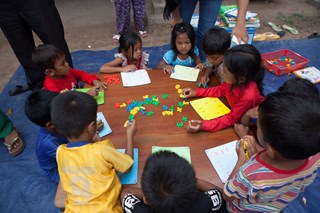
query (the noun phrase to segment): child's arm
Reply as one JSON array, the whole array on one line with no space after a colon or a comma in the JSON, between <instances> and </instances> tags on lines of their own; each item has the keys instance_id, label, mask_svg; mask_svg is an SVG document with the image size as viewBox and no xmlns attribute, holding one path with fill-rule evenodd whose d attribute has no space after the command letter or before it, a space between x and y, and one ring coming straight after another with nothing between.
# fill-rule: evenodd
<instances>
[{"instance_id":1,"label":"child's arm","mask_svg":"<svg viewBox=\"0 0 320 213\"><path fill-rule=\"evenodd\" d=\"M206 66L202 63L199 56L197 56L195 57L195 61L196 67L194 67L200 70L200 71L204 70Z\"/></svg>"},{"instance_id":2,"label":"child's arm","mask_svg":"<svg viewBox=\"0 0 320 213\"><path fill-rule=\"evenodd\" d=\"M125 152L125 154L129 155L133 160L133 145L134 137L137 131L136 122L137 121L133 120L132 121L128 123L127 132L127 142ZM129 173L131 171L132 165L131 167L124 173Z\"/></svg>"},{"instance_id":3,"label":"child's arm","mask_svg":"<svg viewBox=\"0 0 320 213\"><path fill-rule=\"evenodd\" d=\"M135 65L129 65L125 67L118 66L121 65L123 63L123 59L119 58L121 57L116 57L113 61L109 62L108 62L104 64L100 67L99 72L104 73L111 73L124 72L133 71L137 69Z\"/></svg>"},{"instance_id":4,"label":"child's arm","mask_svg":"<svg viewBox=\"0 0 320 213\"><path fill-rule=\"evenodd\" d=\"M155 67L158 69L162 69L165 75L167 73L171 74L173 69L173 66L170 65L166 63L166 62L163 58L162 61Z\"/></svg>"},{"instance_id":5,"label":"child's arm","mask_svg":"<svg viewBox=\"0 0 320 213\"><path fill-rule=\"evenodd\" d=\"M121 201L123 201L124 197L128 194L132 194L141 200L143 199L144 195L141 188L133 187L127 187L122 189L120 197L121 197Z\"/></svg>"},{"instance_id":6,"label":"child's arm","mask_svg":"<svg viewBox=\"0 0 320 213\"><path fill-rule=\"evenodd\" d=\"M213 69L210 67L206 67L205 72L205 73L201 79L201 83L203 86L207 85L207 84L210 80L210 78L213 74L214 73L214 69Z\"/></svg>"},{"instance_id":7,"label":"child's arm","mask_svg":"<svg viewBox=\"0 0 320 213\"><path fill-rule=\"evenodd\" d=\"M202 122L199 120L191 120L188 122L187 131L190 133L194 133L200 130L201 128Z\"/></svg>"},{"instance_id":8,"label":"child's arm","mask_svg":"<svg viewBox=\"0 0 320 213\"><path fill-rule=\"evenodd\" d=\"M258 114L258 107L253 107L255 108L252 108L245 113L242 117L240 121L240 123L246 126L250 126L253 125L251 121L252 118L257 118Z\"/></svg>"}]
</instances>

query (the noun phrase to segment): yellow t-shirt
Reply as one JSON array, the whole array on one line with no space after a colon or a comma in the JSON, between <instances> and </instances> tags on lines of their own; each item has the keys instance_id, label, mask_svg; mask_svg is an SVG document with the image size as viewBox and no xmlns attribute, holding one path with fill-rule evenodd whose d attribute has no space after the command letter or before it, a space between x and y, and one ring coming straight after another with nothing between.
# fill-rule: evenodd
<instances>
[{"instance_id":1,"label":"yellow t-shirt","mask_svg":"<svg viewBox=\"0 0 320 213\"><path fill-rule=\"evenodd\" d=\"M75 142L61 145L58 147L56 156L62 189L67 192L65 212L87 213L92 212L123 212L119 198L119 196L121 189L121 184L117 175L117 171L124 173L132 165L133 161L131 157L116 150L108 139L103 141L94 143L82 142Z\"/></svg>"}]
</instances>

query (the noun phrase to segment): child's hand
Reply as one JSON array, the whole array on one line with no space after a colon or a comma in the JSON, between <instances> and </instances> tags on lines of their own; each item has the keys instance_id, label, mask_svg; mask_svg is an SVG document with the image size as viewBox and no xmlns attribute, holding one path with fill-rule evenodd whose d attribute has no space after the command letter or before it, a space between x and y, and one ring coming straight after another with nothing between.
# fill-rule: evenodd
<instances>
[{"instance_id":1,"label":"child's hand","mask_svg":"<svg viewBox=\"0 0 320 213\"><path fill-rule=\"evenodd\" d=\"M255 107L251 109L246 112L247 115L251 118L257 118L258 116L258 107Z\"/></svg>"},{"instance_id":2,"label":"child's hand","mask_svg":"<svg viewBox=\"0 0 320 213\"><path fill-rule=\"evenodd\" d=\"M103 91L103 90L107 89L108 86L106 82L102 82L99 80L94 80L93 83L94 86L97 87L98 87L99 91Z\"/></svg>"},{"instance_id":3,"label":"child's hand","mask_svg":"<svg viewBox=\"0 0 320 213\"><path fill-rule=\"evenodd\" d=\"M99 87L97 86L90 88L87 92L87 94L91 95L92 97L96 97L97 96L99 91Z\"/></svg>"},{"instance_id":4,"label":"child's hand","mask_svg":"<svg viewBox=\"0 0 320 213\"><path fill-rule=\"evenodd\" d=\"M174 68L173 66L169 65L165 65L162 67L164 74L168 74L166 73L171 74Z\"/></svg>"},{"instance_id":5,"label":"child's hand","mask_svg":"<svg viewBox=\"0 0 320 213\"><path fill-rule=\"evenodd\" d=\"M198 64L197 64L195 68L200 69L198 70L202 71L206 68L205 64L201 63L200 63Z\"/></svg>"},{"instance_id":6,"label":"child's hand","mask_svg":"<svg viewBox=\"0 0 320 213\"><path fill-rule=\"evenodd\" d=\"M66 89L68 88L61 90L60 93L64 93L70 90Z\"/></svg>"},{"instance_id":7,"label":"child's hand","mask_svg":"<svg viewBox=\"0 0 320 213\"><path fill-rule=\"evenodd\" d=\"M245 160L245 161L250 159L253 155L257 153L257 150L255 138L252 136L247 135L245 136L239 140L238 145L236 149L238 156Z\"/></svg>"},{"instance_id":8,"label":"child's hand","mask_svg":"<svg viewBox=\"0 0 320 213\"><path fill-rule=\"evenodd\" d=\"M132 120L129 122L128 121L127 132L127 137L129 138L133 138L135 135L137 131L137 127L136 122L134 119Z\"/></svg>"},{"instance_id":9,"label":"child's hand","mask_svg":"<svg viewBox=\"0 0 320 213\"><path fill-rule=\"evenodd\" d=\"M97 142L102 140L98 134L98 132L96 132L96 134L94 136L92 140L93 142Z\"/></svg>"},{"instance_id":10,"label":"child's hand","mask_svg":"<svg viewBox=\"0 0 320 213\"><path fill-rule=\"evenodd\" d=\"M205 89L207 86L207 84L209 81L210 80L209 75L205 74L201 79L201 83Z\"/></svg>"},{"instance_id":11,"label":"child's hand","mask_svg":"<svg viewBox=\"0 0 320 213\"><path fill-rule=\"evenodd\" d=\"M97 132L99 132L103 129L104 123L103 124L102 120L98 119L97 122Z\"/></svg>"},{"instance_id":12,"label":"child's hand","mask_svg":"<svg viewBox=\"0 0 320 213\"><path fill-rule=\"evenodd\" d=\"M196 95L196 94L195 90L194 90L190 88L185 88L182 90L182 94L184 95L184 98L189 98L197 96Z\"/></svg>"},{"instance_id":13,"label":"child's hand","mask_svg":"<svg viewBox=\"0 0 320 213\"><path fill-rule=\"evenodd\" d=\"M127 66L122 68L122 72L127 72L136 71L137 69L138 68L134 65L129 65Z\"/></svg>"},{"instance_id":14,"label":"child's hand","mask_svg":"<svg viewBox=\"0 0 320 213\"><path fill-rule=\"evenodd\" d=\"M198 120L191 120L188 122L187 131L190 133L194 133L200 130L200 129L202 125L202 121Z\"/></svg>"}]
</instances>

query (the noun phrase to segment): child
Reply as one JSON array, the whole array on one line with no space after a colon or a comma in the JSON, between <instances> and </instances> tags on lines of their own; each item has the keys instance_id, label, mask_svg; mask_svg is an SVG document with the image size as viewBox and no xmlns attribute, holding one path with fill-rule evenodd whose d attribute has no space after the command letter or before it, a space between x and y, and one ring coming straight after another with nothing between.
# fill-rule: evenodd
<instances>
[{"instance_id":1,"label":"child","mask_svg":"<svg viewBox=\"0 0 320 213\"><path fill-rule=\"evenodd\" d=\"M282 86L278 88L278 92L288 93L292 93L296 95L298 95L302 97L307 98L319 99L319 92L318 90L313 83L306 79L295 77L285 82ZM253 131L254 136L256 136L256 121L258 113L258 107L256 107L249 110L243 115L239 124L235 124L234 129L237 135L241 138L248 134L249 128L250 126L252 133Z\"/></svg>"},{"instance_id":2,"label":"child","mask_svg":"<svg viewBox=\"0 0 320 213\"><path fill-rule=\"evenodd\" d=\"M121 184L117 174L118 171L122 173L127 171L131 168L133 161L133 139L136 132L136 127L134 119L127 129L126 155L115 149L109 140L105 140L97 142L93 142L93 138L96 132L97 126L96 122L97 116L97 104L95 99L85 93L70 91L58 95L51 103L51 118L59 133L67 137L69 144L58 146L57 153L57 160L61 186L63 190L67 193L65 212L123 212L119 198L121 188Z\"/></svg>"},{"instance_id":3,"label":"child","mask_svg":"<svg viewBox=\"0 0 320 213\"><path fill-rule=\"evenodd\" d=\"M175 65L181 65L191 67L195 67L201 70L204 68L204 65L200 62L199 51L195 44L195 33L193 28L191 24L182 22L175 25L172 31L171 36L171 43L172 49L166 52L163 57L162 61L157 65L156 69L163 69L164 73L172 73Z\"/></svg>"},{"instance_id":4,"label":"child","mask_svg":"<svg viewBox=\"0 0 320 213\"><path fill-rule=\"evenodd\" d=\"M66 60L63 52L55 46L50 44L40 45L36 47L32 55L32 59L35 64L41 68L46 74L44 85L44 89L54 92L60 93L65 91L72 90L78 87L77 80L80 80L91 85L94 85L94 88L91 88L88 92L91 96L96 96L98 91L102 90L107 88L107 84L98 80L96 76L87 73L83 71L71 68Z\"/></svg>"},{"instance_id":5,"label":"child","mask_svg":"<svg viewBox=\"0 0 320 213\"><path fill-rule=\"evenodd\" d=\"M201 84L205 87L207 87L207 83L208 83L212 75L215 74L218 80L222 83L224 79L221 79L222 65L223 60L225 52L229 49L231 42L230 34L224 29L216 26L211 29L205 33L202 43L202 49L206 56L207 62L207 66L206 71L202 78L201 79Z\"/></svg>"},{"instance_id":6,"label":"child","mask_svg":"<svg viewBox=\"0 0 320 213\"><path fill-rule=\"evenodd\" d=\"M183 89L183 94L185 98L205 96L206 97L221 97L225 96L232 110L227 114L221 117L210 120L206 120L202 121L198 120L193 120L189 121L188 128L188 132L196 132L200 130L215 132L216 131L233 125L239 122L244 113L250 109L260 104L263 99L263 87L262 82L264 75L264 71L261 65L261 56L257 49L251 45L246 44L242 45L239 45L232 48L227 51L224 57L222 76L224 82L220 85L206 89L202 88L194 90L190 88Z\"/></svg>"},{"instance_id":7,"label":"child","mask_svg":"<svg viewBox=\"0 0 320 213\"><path fill-rule=\"evenodd\" d=\"M142 189L136 188L126 188L121 193L122 206L127 213L142 212L186 212L210 212L219 210L222 204L222 197L220 191L213 189L209 189L206 191L197 191L197 188L203 188L201 180L198 180L198 185L192 166L184 159L172 152L165 151L161 151L152 155L148 158L143 171L141 179L141 185Z\"/></svg>"},{"instance_id":8,"label":"child","mask_svg":"<svg viewBox=\"0 0 320 213\"><path fill-rule=\"evenodd\" d=\"M224 192L229 212L279 212L302 192L313 182L317 175L317 171L320 164L320 128L319 124L320 116L320 103L319 99L304 98L291 93L285 93L277 92L268 95L264 101L259 105L257 123L258 129L257 134L258 138L257 142L265 149L253 156L247 162L243 147L243 139L237 149L238 161L228 181L224 186Z\"/></svg>"},{"instance_id":9,"label":"child","mask_svg":"<svg viewBox=\"0 0 320 213\"><path fill-rule=\"evenodd\" d=\"M142 51L142 40L137 34L132 32L128 32L120 36L119 44L118 53L115 54L115 58L114 60L104 64L101 66L99 72L103 73L107 73L126 72L133 71L141 69L148 69L149 56L150 55Z\"/></svg>"},{"instance_id":10,"label":"child","mask_svg":"<svg viewBox=\"0 0 320 213\"><path fill-rule=\"evenodd\" d=\"M44 90L40 90L29 95L25 104L25 113L30 120L34 123L40 127L36 144L35 152L40 166L52 182L59 183L59 177L58 168L56 160L56 151L59 145L68 143L65 137L59 135L51 121L50 112L50 104L54 97L59 94L50 91Z\"/></svg>"}]
</instances>

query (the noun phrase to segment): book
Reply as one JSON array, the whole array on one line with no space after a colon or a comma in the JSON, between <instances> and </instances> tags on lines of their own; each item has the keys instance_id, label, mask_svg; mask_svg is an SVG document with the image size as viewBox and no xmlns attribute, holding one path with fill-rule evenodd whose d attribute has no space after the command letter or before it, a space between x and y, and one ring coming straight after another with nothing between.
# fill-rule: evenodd
<instances>
[{"instance_id":1,"label":"book","mask_svg":"<svg viewBox=\"0 0 320 213\"><path fill-rule=\"evenodd\" d=\"M102 131L101 129L98 133L99 137L103 137L111 133L112 133L112 131L109 125L102 112L98 112L97 115L97 119L99 119L103 122L104 126L103 125Z\"/></svg>"},{"instance_id":2,"label":"book","mask_svg":"<svg viewBox=\"0 0 320 213\"><path fill-rule=\"evenodd\" d=\"M170 151L175 153L181 157L185 159L191 164L191 161L190 148L186 146L187 147L164 147L156 146L152 146L152 153L156 153L156 152L165 150L166 151Z\"/></svg>"},{"instance_id":3,"label":"book","mask_svg":"<svg viewBox=\"0 0 320 213\"><path fill-rule=\"evenodd\" d=\"M194 82L196 82L200 71L201 70L191 67L184 66L178 65L177 64L174 68L174 70L170 76L170 78L176 79L179 80Z\"/></svg>"},{"instance_id":4,"label":"book","mask_svg":"<svg viewBox=\"0 0 320 213\"><path fill-rule=\"evenodd\" d=\"M134 161L130 172L126 174L121 174L123 173L118 172L118 174L121 184L137 184L138 180L138 149L136 148L134 148L133 152L134 157ZM125 149L118 149L119 152L124 153L125 153Z\"/></svg>"},{"instance_id":5,"label":"book","mask_svg":"<svg viewBox=\"0 0 320 213\"><path fill-rule=\"evenodd\" d=\"M203 120L210 120L224 115L230 112L230 109L223 104L218 98L217 98L208 97L199 99L191 101L190 100L190 104Z\"/></svg>"},{"instance_id":6,"label":"book","mask_svg":"<svg viewBox=\"0 0 320 213\"><path fill-rule=\"evenodd\" d=\"M306 79L310 81L314 84L319 83L320 81L320 71L315 67L306 67L308 68L301 69L293 72L295 75L301 78Z\"/></svg>"},{"instance_id":7,"label":"book","mask_svg":"<svg viewBox=\"0 0 320 213\"><path fill-rule=\"evenodd\" d=\"M104 104L104 91L100 91L96 97L94 97L96 100L98 105ZM85 93L91 88L78 88L76 89L74 90L76 91Z\"/></svg>"},{"instance_id":8,"label":"book","mask_svg":"<svg viewBox=\"0 0 320 213\"><path fill-rule=\"evenodd\" d=\"M223 183L226 183L236 164L238 160L238 156L236 152L236 146L238 141L236 140L235 140L228 143L215 147L208 149L205 150L205 152L210 161L212 165L216 171L219 177Z\"/></svg>"},{"instance_id":9,"label":"book","mask_svg":"<svg viewBox=\"0 0 320 213\"><path fill-rule=\"evenodd\" d=\"M121 72L121 76L123 85L125 87L139 86L141 85L150 84L151 82L151 81L148 74L146 70L142 69L140 70L139 70L128 72Z\"/></svg>"}]
</instances>

